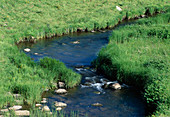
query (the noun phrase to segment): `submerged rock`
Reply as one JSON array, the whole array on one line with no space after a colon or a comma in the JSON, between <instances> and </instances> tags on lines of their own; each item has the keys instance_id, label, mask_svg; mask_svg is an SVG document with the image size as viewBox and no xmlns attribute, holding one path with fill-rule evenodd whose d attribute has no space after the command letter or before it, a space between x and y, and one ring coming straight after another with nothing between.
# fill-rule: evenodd
<instances>
[{"instance_id":1,"label":"submerged rock","mask_svg":"<svg viewBox=\"0 0 170 117\"><path fill-rule=\"evenodd\" d=\"M61 102L57 102L56 100L55 105L57 107L66 107L67 105L68 104Z\"/></svg>"},{"instance_id":2,"label":"submerged rock","mask_svg":"<svg viewBox=\"0 0 170 117\"><path fill-rule=\"evenodd\" d=\"M24 50L25 52L29 52L32 51L28 48L25 48Z\"/></svg>"},{"instance_id":3,"label":"submerged rock","mask_svg":"<svg viewBox=\"0 0 170 117\"><path fill-rule=\"evenodd\" d=\"M9 110L18 110L22 109L22 106L16 105L14 106L9 108Z\"/></svg>"},{"instance_id":4,"label":"submerged rock","mask_svg":"<svg viewBox=\"0 0 170 117\"><path fill-rule=\"evenodd\" d=\"M92 104L92 106L103 106L103 105L99 103L96 103Z\"/></svg>"},{"instance_id":5,"label":"submerged rock","mask_svg":"<svg viewBox=\"0 0 170 117\"><path fill-rule=\"evenodd\" d=\"M115 83L110 86L110 87L116 90L119 89L121 89L121 85L119 83Z\"/></svg>"},{"instance_id":6,"label":"submerged rock","mask_svg":"<svg viewBox=\"0 0 170 117\"><path fill-rule=\"evenodd\" d=\"M81 42L79 41L75 41L71 43L75 44L79 44Z\"/></svg>"},{"instance_id":7,"label":"submerged rock","mask_svg":"<svg viewBox=\"0 0 170 117\"><path fill-rule=\"evenodd\" d=\"M16 112L15 110L15 115L20 116L30 116L30 112L27 110L17 110Z\"/></svg>"},{"instance_id":8,"label":"submerged rock","mask_svg":"<svg viewBox=\"0 0 170 117\"><path fill-rule=\"evenodd\" d=\"M67 90L65 89L59 89L55 90L55 93L60 94L68 93L67 92Z\"/></svg>"},{"instance_id":9,"label":"submerged rock","mask_svg":"<svg viewBox=\"0 0 170 117\"><path fill-rule=\"evenodd\" d=\"M48 106L44 106L42 109L42 110L48 112L46 111L50 111L49 107Z\"/></svg>"}]
</instances>

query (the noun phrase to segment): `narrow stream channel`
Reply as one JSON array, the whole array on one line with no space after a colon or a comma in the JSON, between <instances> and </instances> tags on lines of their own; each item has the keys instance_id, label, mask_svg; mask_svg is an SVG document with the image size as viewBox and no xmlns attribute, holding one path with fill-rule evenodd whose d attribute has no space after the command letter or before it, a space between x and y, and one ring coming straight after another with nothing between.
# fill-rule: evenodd
<instances>
[{"instance_id":1,"label":"narrow stream channel","mask_svg":"<svg viewBox=\"0 0 170 117\"><path fill-rule=\"evenodd\" d=\"M61 101L67 103L68 107L64 108L64 113L70 113L70 111L78 111L80 117L84 117L86 114L90 117L141 117L145 116L145 105L139 92L133 87L127 86L122 84L123 88L120 90L115 90L107 88L108 89L102 88L105 82L110 83L104 76L97 74L94 69L90 68L90 64L92 60L93 60L97 57L97 53L101 50L100 49L108 44L108 39L112 32L113 31L109 30L103 33L98 32L92 33L76 33L67 35L53 39L45 40L41 40L34 44L28 43L23 43L18 46L22 51L25 48L30 48L32 52L25 53L36 61L37 61L41 58L46 56L58 59L66 64L66 66L74 70L82 75L82 80L80 85L72 89L69 89L67 94L63 95L59 95L52 93L47 94L43 96L48 97L48 101L47 105L53 110L55 110L54 101ZM98 107L91 105L95 103L99 103L103 105ZM123 26L126 24L121 24L118 26Z\"/></svg>"}]
</instances>

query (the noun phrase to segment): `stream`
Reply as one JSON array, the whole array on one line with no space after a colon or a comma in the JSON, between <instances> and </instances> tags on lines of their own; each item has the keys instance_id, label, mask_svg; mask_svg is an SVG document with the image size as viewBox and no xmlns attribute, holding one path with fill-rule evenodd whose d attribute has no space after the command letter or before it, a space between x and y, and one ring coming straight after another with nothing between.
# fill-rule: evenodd
<instances>
[{"instance_id":1,"label":"stream","mask_svg":"<svg viewBox=\"0 0 170 117\"><path fill-rule=\"evenodd\" d=\"M118 81L108 81L106 77L103 76L96 73L95 69L91 68L91 62L96 58L98 53L102 47L104 47L109 43L108 39L111 34L112 30L107 30L104 32L98 32L90 33L92 32L75 33L52 39L45 40L41 40L34 44L30 43L22 43L17 46L22 50L26 48L30 48L32 50L29 52L24 52L36 61L46 56L58 59L66 64L67 67L73 69L78 73L82 75L82 80L80 85L74 88L68 90L67 94L60 95L53 93L49 92L43 96L46 97L48 101L47 105L49 106L51 110L55 110L54 102L59 101L67 103L67 107L63 109L64 112L69 114L72 110L78 112L79 116L83 117L87 115L90 117L141 117L145 116L145 104L139 91L132 87L121 83L122 89L118 90L114 90L109 88L103 88L104 83L108 83L107 84L116 82ZM132 23L122 23L117 27L117 29L122 26ZM99 103L103 106L91 106L95 103Z\"/></svg>"}]
</instances>

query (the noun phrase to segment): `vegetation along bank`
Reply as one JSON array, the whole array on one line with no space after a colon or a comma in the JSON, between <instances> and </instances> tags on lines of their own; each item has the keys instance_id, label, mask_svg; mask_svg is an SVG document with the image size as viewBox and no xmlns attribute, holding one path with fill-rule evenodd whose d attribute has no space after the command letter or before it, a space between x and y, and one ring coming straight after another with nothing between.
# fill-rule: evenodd
<instances>
[{"instance_id":1,"label":"vegetation along bank","mask_svg":"<svg viewBox=\"0 0 170 117\"><path fill-rule=\"evenodd\" d=\"M111 38L110 36L110 41L107 47L102 49L99 54L97 59L93 63L96 67L99 72L105 74L109 78L113 80L117 80L139 88L142 92L147 104L147 111L151 112L157 110L157 116L159 112L160 113L164 113L169 114L170 100L170 83L169 72L170 64L169 66L170 58L169 54L170 46L170 31L169 33L170 27L169 28L170 18L170 12L163 14L159 15L153 18L141 19L135 22L135 24L129 25L126 26L113 31Z\"/></svg>"},{"instance_id":2,"label":"vegetation along bank","mask_svg":"<svg viewBox=\"0 0 170 117\"><path fill-rule=\"evenodd\" d=\"M45 37L60 36L64 34L75 32L78 30L85 30L89 31L94 30L103 29L114 26L124 19L130 19L145 14L151 14L162 11L168 11L169 7L169 0L68 0L30 0L17 0L13 1L9 0L1 0L0 7L0 78L0 109L6 105L14 105L18 103L12 94L22 94L21 103L26 103L33 104L38 101L40 101L42 92L47 88L53 88L53 82L64 81L69 89L80 82L80 76L69 69L62 63L56 60L49 58L45 58L36 63L34 62L22 52L21 53L15 44L24 40L30 41L34 41ZM133 74L140 77L135 80L139 80L139 78L148 78L146 85L139 85L144 88L146 93L144 95L148 101L150 103L161 106L165 105L156 98L161 98L163 100L168 98L156 96L155 98L157 99L151 98L159 94L161 90L163 94L164 89L160 90L156 88L153 90L158 90L158 92L152 93L150 89L158 82L165 82L162 77L167 76L167 72L164 71L164 67L160 70L155 71L158 68L153 68L156 62L160 63L160 59L156 60L150 60L151 62L146 63L147 69L142 72L141 67L139 70L135 68L141 66L134 60L134 71ZM140 31L141 33L134 29L134 33L124 33L135 38L139 38L140 43L147 43L141 39L145 34L144 28L148 29L148 32L153 29L144 25L143 30ZM131 79L132 74L127 72L121 68L113 66L120 72L117 79L121 79L127 82L131 80L125 80L123 72ZM160 42L163 46L159 45L161 49L169 42L164 37L160 37L164 39L155 39L153 43ZM150 38L160 38L158 32L151 32ZM169 27L165 25L165 30L162 26L165 24L158 24L158 29L165 31ZM163 51L159 58L167 60L165 56ZM114 45L114 41L110 41L110 43L106 49ZM149 73L152 77L156 78L160 76L158 80L153 80L152 78L148 77ZM120 35L120 40L125 41L123 35ZM116 9L116 6L120 6L122 10ZM156 30L156 26L152 26L153 23L149 24ZM101 51L99 58L104 56ZM140 73L146 72L144 77ZM136 41L128 43L136 43L139 41ZM147 70L153 71L154 72L147 72ZM163 60L162 66L165 65ZM136 35L142 34L140 37ZM166 44L162 41L162 40L166 41ZM121 51L117 48L117 52ZM107 55L111 55L112 51ZM109 57L105 56L105 60ZM112 62L112 58L108 60ZM121 63L126 68L125 64ZM110 71L108 75L112 73ZM134 37L135 34L137 37ZM155 37L155 33L157 37Z\"/></svg>"}]
</instances>

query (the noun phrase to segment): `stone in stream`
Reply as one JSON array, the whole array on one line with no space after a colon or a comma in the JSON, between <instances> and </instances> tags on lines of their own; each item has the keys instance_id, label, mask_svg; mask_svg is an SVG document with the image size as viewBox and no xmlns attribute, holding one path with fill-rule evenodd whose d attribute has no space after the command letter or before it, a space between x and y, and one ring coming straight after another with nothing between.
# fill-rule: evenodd
<instances>
[{"instance_id":1,"label":"stone in stream","mask_svg":"<svg viewBox=\"0 0 170 117\"><path fill-rule=\"evenodd\" d=\"M61 102L57 102L56 100L55 105L57 107L66 107L67 105L68 104Z\"/></svg>"},{"instance_id":2,"label":"stone in stream","mask_svg":"<svg viewBox=\"0 0 170 117\"><path fill-rule=\"evenodd\" d=\"M102 106L103 106L103 105L99 103L95 103L91 105L94 106L99 106L97 107Z\"/></svg>"},{"instance_id":3,"label":"stone in stream","mask_svg":"<svg viewBox=\"0 0 170 117\"><path fill-rule=\"evenodd\" d=\"M38 55L38 53L34 53L34 55Z\"/></svg>"},{"instance_id":4,"label":"stone in stream","mask_svg":"<svg viewBox=\"0 0 170 117\"><path fill-rule=\"evenodd\" d=\"M9 110L18 110L22 109L22 106L16 105L14 106L9 108Z\"/></svg>"},{"instance_id":5,"label":"stone in stream","mask_svg":"<svg viewBox=\"0 0 170 117\"><path fill-rule=\"evenodd\" d=\"M56 110L57 111L59 111L63 109L61 107L57 107Z\"/></svg>"},{"instance_id":6,"label":"stone in stream","mask_svg":"<svg viewBox=\"0 0 170 117\"><path fill-rule=\"evenodd\" d=\"M32 51L28 48L25 48L24 50L25 52L29 52Z\"/></svg>"},{"instance_id":7,"label":"stone in stream","mask_svg":"<svg viewBox=\"0 0 170 117\"><path fill-rule=\"evenodd\" d=\"M50 110L48 106L44 106L42 109L42 111L44 111L49 112Z\"/></svg>"},{"instance_id":8,"label":"stone in stream","mask_svg":"<svg viewBox=\"0 0 170 117\"><path fill-rule=\"evenodd\" d=\"M30 112L27 110L17 110L16 112L15 110L15 115L20 116L30 116Z\"/></svg>"},{"instance_id":9,"label":"stone in stream","mask_svg":"<svg viewBox=\"0 0 170 117\"><path fill-rule=\"evenodd\" d=\"M47 99L46 98L42 98L44 99L40 102L44 104L47 103Z\"/></svg>"},{"instance_id":10,"label":"stone in stream","mask_svg":"<svg viewBox=\"0 0 170 117\"><path fill-rule=\"evenodd\" d=\"M119 89L121 89L121 85L119 83L115 83L110 86L110 87L116 90Z\"/></svg>"},{"instance_id":11,"label":"stone in stream","mask_svg":"<svg viewBox=\"0 0 170 117\"><path fill-rule=\"evenodd\" d=\"M60 94L68 93L67 92L67 90L65 89L59 89L55 90L55 93Z\"/></svg>"},{"instance_id":12,"label":"stone in stream","mask_svg":"<svg viewBox=\"0 0 170 117\"><path fill-rule=\"evenodd\" d=\"M43 106L41 105L43 104L37 104L34 106L39 107Z\"/></svg>"},{"instance_id":13,"label":"stone in stream","mask_svg":"<svg viewBox=\"0 0 170 117\"><path fill-rule=\"evenodd\" d=\"M65 87L65 83L63 82L58 82L58 87L60 88L64 88Z\"/></svg>"},{"instance_id":14,"label":"stone in stream","mask_svg":"<svg viewBox=\"0 0 170 117\"><path fill-rule=\"evenodd\" d=\"M8 109L2 109L1 108L0 113L5 113L9 111Z\"/></svg>"}]
</instances>

